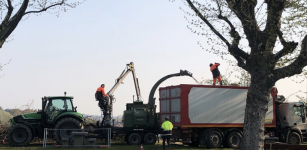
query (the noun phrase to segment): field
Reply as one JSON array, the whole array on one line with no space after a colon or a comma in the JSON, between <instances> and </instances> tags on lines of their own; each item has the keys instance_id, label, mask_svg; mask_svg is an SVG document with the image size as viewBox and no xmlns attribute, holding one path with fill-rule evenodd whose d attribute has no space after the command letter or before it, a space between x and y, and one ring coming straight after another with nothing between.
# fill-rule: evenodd
<instances>
[{"instance_id":1,"label":"field","mask_svg":"<svg viewBox=\"0 0 307 150\"><path fill-rule=\"evenodd\" d=\"M67 150L74 150L78 149L87 150L99 149L116 150L139 150L140 148L140 146L136 146L128 145L124 143L112 143L110 148L105 148L66 148L48 147L45 149L50 150L58 150L62 149ZM0 144L0 150L43 150L43 148L42 144L30 144L29 146L25 147L12 147L8 145L4 145ZM184 146L179 143L177 144L172 144L171 149L174 150L205 150L209 148L200 147L196 147ZM162 150L162 143L160 142L161 143L157 143L154 145L143 145L143 149L146 150ZM209 149L212 150L233 150L235 149L223 148L219 148L215 149ZM306 141L303 145L307 145Z\"/></svg>"},{"instance_id":2,"label":"field","mask_svg":"<svg viewBox=\"0 0 307 150\"><path fill-rule=\"evenodd\" d=\"M42 144L33 144L26 147L12 147L8 145L0 145L0 149L3 150L41 150L43 149ZM112 147L106 148L99 148L99 149L118 150L139 150L140 148L140 146L134 146L121 143L115 143L110 146ZM193 147L185 146L178 144L173 144L171 147L172 150L203 150L207 148L199 147ZM143 145L144 150L162 150L162 143L160 142L161 143L156 143L156 145ZM61 149L70 150L77 149L75 148L62 148L50 147L45 148L48 150L57 150ZM76 148L79 149L85 150L89 150L98 149L96 148ZM221 149L210 149L213 150L231 150L233 149L229 149L223 148L225 149L219 148Z\"/></svg>"}]
</instances>

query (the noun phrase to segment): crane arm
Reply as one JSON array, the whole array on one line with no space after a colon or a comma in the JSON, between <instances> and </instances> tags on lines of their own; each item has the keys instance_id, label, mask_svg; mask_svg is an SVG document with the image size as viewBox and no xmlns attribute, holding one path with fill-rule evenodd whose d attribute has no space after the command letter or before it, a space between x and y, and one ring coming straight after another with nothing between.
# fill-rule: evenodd
<instances>
[{"instance_id":1,"label":"crane arm","mask_svg":"<svg viewBox=\"0 0 307 150\"><path fill-rule=\"evenodd\" d=\"M139 100L141 95L140 92L139 83L138 85L138 80L137 80L135 71L134 64L133 62L129 62L131 63L127 64L127 68L124 69L120 76L116 80L115 84L110 90L107 94L109 95L113 95L114 92L117 88L122 82L131 71L133 75L133 77L134 83L137 96L137 100Z\"/></svg>"},{"instance_id":2,"label":"crane arm","mask_svg":"<svg viewBox=\"0 0 307 150\"><path fill-rule=\"evenodd\" d=\"M137 101L140 101L141 96L138 80L138 78L136 78L136 75L134 67L132 68L131 69L132 73L135 87L137 97Z\"/></svg>"}]
</instances>

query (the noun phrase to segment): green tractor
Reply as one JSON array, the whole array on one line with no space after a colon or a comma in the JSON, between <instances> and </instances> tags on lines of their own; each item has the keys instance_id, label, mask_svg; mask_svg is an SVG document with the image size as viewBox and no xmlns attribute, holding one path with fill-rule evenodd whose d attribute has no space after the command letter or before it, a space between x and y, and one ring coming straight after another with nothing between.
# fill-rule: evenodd
<instances>
[{"instance_id":1,"label":"green tractor","mask_svg":"<svg viewBox=\"0 0 307 150\"><path fill-rule=\"evenodd\" d=\"M83 123L84 119L82 114L81 114L76 111L76 107L73 107L73 96L51 96L47 97L42 97L42 109L35 113L21 114L23 115L16 116L10 119L12 125L8 131L7 141L13 146L24 146L29 144L34 137L44 138L44 128L59 129L74 129L78 130L83 128ZM72 130L55 130L52 135L58 144L61 144L61 138L70 138Z\"/></svg>"}]
</instances>

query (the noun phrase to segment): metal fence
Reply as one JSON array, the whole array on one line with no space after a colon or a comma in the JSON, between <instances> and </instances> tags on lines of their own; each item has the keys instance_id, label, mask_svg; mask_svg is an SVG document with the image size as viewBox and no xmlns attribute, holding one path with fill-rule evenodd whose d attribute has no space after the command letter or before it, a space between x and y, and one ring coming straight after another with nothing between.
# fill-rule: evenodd
<instances>
[{"instance_id":1,"label":"metal fence","mask_svg":"<svg viewBox=\"0 0 307 150\"><path fill-rule=\"evenodd\" d=\"M109 128L101 128L81 129L53 129L45 128L44 131L43 148L50 147L110 147L111 145L111 129Z\"/></svg>"}]
</instances>

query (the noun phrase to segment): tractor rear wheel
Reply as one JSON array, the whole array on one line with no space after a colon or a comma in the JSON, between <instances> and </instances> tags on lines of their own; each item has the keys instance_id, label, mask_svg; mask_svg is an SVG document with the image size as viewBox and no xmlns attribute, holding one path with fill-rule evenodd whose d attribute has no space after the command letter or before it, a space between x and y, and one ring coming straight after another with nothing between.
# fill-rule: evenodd
<instances>
[{"instance_id":1,"label":"tractor rear wheel","mask_svg":"<svg viewBox=\"0 0 307 150\"><path fill-rule=\"evenodd\" d=\"M27 126L23 124L16 124L9 128L8 133L8 141L10 145L15 146L25 146L29 144L32 140L33 136L31 129Z\"/></svg>"},{"instance_id":2,"label":"tractor rear wheel","mask_svg":"<svg viewBox=\"0 0 307 150\"><path fill-rule=\"evenodd\" d=\"M62 119L57 122L54 128L58 130L55 131L55 139L58 144L59 144L63 143L60 141L64 138L72 138L72 136L71 132L76 131L83 128L83 127L82 123L78 120L74 118L70 117L67 117Z\"/></svg>"}]
</instances>

